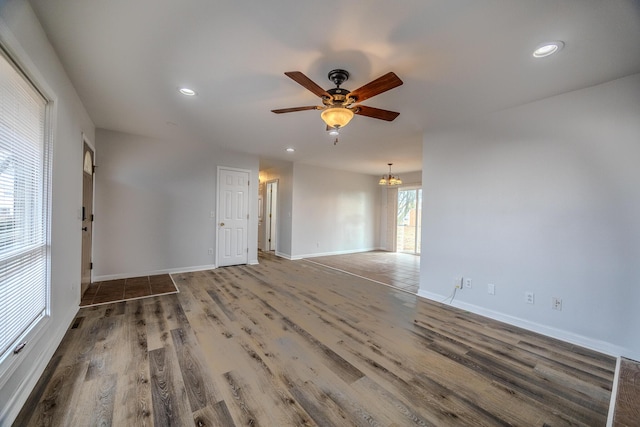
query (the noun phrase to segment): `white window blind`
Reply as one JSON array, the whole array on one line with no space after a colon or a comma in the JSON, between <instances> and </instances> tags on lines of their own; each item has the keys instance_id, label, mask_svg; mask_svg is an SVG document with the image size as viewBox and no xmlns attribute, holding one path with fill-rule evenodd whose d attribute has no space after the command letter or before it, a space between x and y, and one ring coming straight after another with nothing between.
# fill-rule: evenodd
<instances>
[{"instance_id":1,"label":"white window blind","mask_svg":"<svg viewBox=\"0 0 640 427\"><path fill-rule=\"evenodd\" d=\"M0 50L0 362L13 352L28 332L47 314L49 274L48 270L49 176L49 147L46 136L46 110L47 102L28 80Z\"/></svg>"}]
</instances>

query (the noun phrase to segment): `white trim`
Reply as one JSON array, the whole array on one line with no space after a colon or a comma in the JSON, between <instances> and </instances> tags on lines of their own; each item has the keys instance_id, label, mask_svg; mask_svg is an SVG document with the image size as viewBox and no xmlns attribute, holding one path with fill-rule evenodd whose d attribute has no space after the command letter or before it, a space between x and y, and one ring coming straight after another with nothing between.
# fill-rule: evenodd
<instances>
[{"instance_id":1,"label":"white trim","mask_svg":"<svg viewBox=\"0 0 640 427\"><path fill-rule=\"evenodd\" d=\"M619 378L621 366L621 358L619 355L617 358L614 378L610 400L607 421L606 427L612 427L613 425L614 414L617 397Z\"/></svg>"},{"instance_id":2,"label":"white trim","mask_svg":"<svg viewBox=\"0 0 640 427\"><path fill-rule=\"evenodd\" d=\"M307 258L320 257L325 256L340 255L356 253L367 252L378 250L375 248L361 248L359 249L347 250L318 253L312 253L308 254L296 255L291 257L292 260L297 260Z\"/></svg>"},{"instance_id":3,"label":"white trim","mask_svg":"<svg viewBox=\"0 0 640 427\"><path fill-rule=\"evenodd\" d=\"M220 220L220 176L221 170L226 170L247 173L248 177L247 204L247 212L248 216L246 226L246 240L245 245L247 252L247 263L244 265L249 265L249 255L248 251L249 245L249 231L251 206L252 206L249 190L251 189L252 171L248 169L236 168L217 165L216 186L216 212L215 235L214 247L215 247L215 258L216 265L218 265L220 254L218 250L219 229L218 225ZM256 219L256 225L257 223L257 217Z\"/></svg>"},{"instance_id":4,"label":"white trim","mask_svg":"<svg viewBox=\"0 0 640 427\"><path fill-rule=\"evenodd\" d=\"M95 217L95 205L96 183L95 175L96 155L96 150L93 143L84 132L81 132L81 154L82 160L79 166L82 168L81 177L80 211L82 212L84 193L84 144L86 143L92 152L92 165L94 169L92 172L92 199L91 197L92 207L91 212ZM82 256L83 258L82 249L82 231L80 232L81 240L81 252L80 261L81 265L80 272L79 299L82 299ZM91 264L93 262L94 246L95 239L93 237L94 225L94 221L91 221L92 236L91 237L90 260ZM90 283L93 283L94 279L93 269L90 269ZM82 230L82 213L80 216L80 227Z\"/></svg>"},{"instance_id":5,"label":"white trim","mask_svg":"<svg viewBox=\"0 0 640 427\"><path fill-rule=\"evenodd\" d=\"M14 63L45 102L45 139L48 153L44 153L48 164L45 174L48 187L45 192L45 202L47 206L46 231L46 264L47 274L45 315L32 326L22 337L23 341L37 343L43 339L44 332L50 329L51 318L52 270L52 228L53 168L57 131L58 99L56 92L52 90L47 81L18 41L0 15L0 47L9 61ZM65 330L61 336L55 335L60 340L52 341L52 346L48 346L38 356L35 368L29 370L29 376L21 381L18 389L14 392L7 408L0 409L0 424L10 412L14 418L28 397L49 360L60 343L64 335ZM0 391L22 363L27 356L33 352L33 345L17 355L9 355L0 364ZM44 353L50 353L48 358L41 367L42 358ZM21 403L18 408L11 408L14 402ZM32 388L27 389L26 396L22 396L26 385ZM33 379L33 373L40 369L37 376Z\"/></svg>"},{"instance_id":6,"label":"white trim","mask_svg":"<svg viewBox=\"0 0 640 427\"><path fill-rule=\"evenodd\" d=\"M83 131L81 131L81 134L83 143L87 143L92 150L93 150L94 154L93 162L95 166L95 154L96 150L95 145Z\"/></svg>"},{"instance_id":7,"label":"white trim","mask_svg":"<svg viewBox=\"0 0 640 427\"><path fill-rule=\"evenodd\" d=\"M518 327L550 337L580 346L612 356L617 356L630 352L622 347L574 333L533 322L520 318L484 308L476 305L454 300L450 305L455 307ZM446 296L429 292L423 290L419 290L416 296L433 301L441 302L447 298Z\"/></svg>"},{"instance_id":8,"label":"white trim","mask_svg":"<svg viewBox=\"0 0 640 427\"><path fill-rule=\"evenodd\" d=\"M94 282L98 282L102 281L124 279L128 278L146 276L150 276L162 274L175 274L193 272L210 270L218 268L213 264L211 265L207 265L195 266L173 269L167 269L150 271L134 273L130 273L107 275L103 275L94 277Z\"/></svg>"},{"instance_id":9,"label":"white trim","mask_svg":"<svg viewBox=\"0 0 640 427\"><path fill-rule=\"evenodd\" d=\"M99 303L92 304L80 306L81 309L94 307L122 302L150 298L167 295L176 294L180 293L180 291L176 289L177 290L168 292L154 294L131 298L126 298Z\"/></svg>"},{"instance_id":10,"label":"white trim","mask_svg":"<svg viewBox=\"0 0 640 427\"><path fill-rule=\"evenodd\" d=\"M135 300L155 297L165 295L175 294L180 293L180 291L173 277L169 274L171 280L175 288L175 291L166 292L162 293L157 293L155 294L132 298L124 298L119 300L109 301L102 303L93 304L82 306L80 308L86 308L115 303L126 301L131 301Z\"/></svg>"},{"instance_id":11,"label":"white trim","mask_svg":"<svg viewBox=\"0 0 640 427\"><path fill-rule=\"evenodd\" d=\"M13 393L11 398L6 406L0 413L0 423L4 420L15 420L40 378L68 330L74 319L78 311L67 311L66 313L69 317L67 321L60 322L60 326L54 333L54 335L50 341L52 344L45 347L43 351L38 355L35 362L28 371L27 377L23 379L17 390ZM2 376L6 381L13 373ZM44 327L39 331L40 335L44 330ZM16 366L22 363L18 363L13 366L14 371ZM41 339L37 335L34 339Z\"/></svg>"},{"instance_id":12,"label":"white trim","mask_svg":"<svg viewBox=\"0 0 640 427\"><path fill-rule=\"evenodd\" d=\"M279 190L279 178L269 180L265 181L264 191L265 191L265 206L267 202L269 202L268 210L271 215L264 223L268 224L263 231L264 244L263 245L265 251L276 250L279 242L279 231L278 224L280 220L278 212L279 204L278 206ZM273 192L274 186L276 191L275 204L275 211L274 213ZM272 237L271 242L267 237L267 227L271 233L269 237ZM271 193L269 193L269 186L273 187ZM265 216L267 212L267 207L265 207Z\"/></svg>"},{"instance_id":13,"label":"white trim","mask_svg":"<svg viewBox=\"0 0 640 427\"><path fill-rule=\"evenodd\" d=\"M276 256L287 259L288 260L294 260L294 258L292 258L290 254L286 254L278 251L276 249L275 254ZM297 259L299 259L298 257Z\"/></svg>"},{"instance_id":14,"label":"white trim","mask_svg":"<svg viewBox=\"0 0 640 427\"><path fill-rule=\"evenodd\" d=\"M390 284L373 279L363 276L344 270L317 262L310 259L304 259L304 261L320 266L340 272L349 275L360 278L361 279L370 281L378 284L383 285L408 294L415 295L415 293L395 286Z\"/></svg>"}]
</instances>

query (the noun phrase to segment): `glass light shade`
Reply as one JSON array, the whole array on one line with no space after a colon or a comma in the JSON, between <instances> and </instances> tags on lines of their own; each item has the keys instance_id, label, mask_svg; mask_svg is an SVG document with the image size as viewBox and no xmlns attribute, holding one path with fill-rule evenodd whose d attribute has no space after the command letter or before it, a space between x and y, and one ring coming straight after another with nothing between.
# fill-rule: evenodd
<instances>
[{"instance_id":1,"label":"glass light shade","mask_svg":"<svg viewBox=\"0 0 640 427\"><path fill-rule=\"evenodd\" d=\"M381 179L379 181L379 185L390 186L402 185L402 181L399 176L395 176L391 174L391 169L392 163L388 163L389 167L389 174L387 175L383 175Z\"/></svg>"},{"instance_id":2,"label":"glass light shade","mask_svg":"<svg viewBox=\"0 0 640 427\"><path fill-rule=\"evenodd\" d=\"M337 128L341 128L348 124L354 115L353 111L347 108L343 107L331 107L322 111L321 117L326 124L331 127Z\"/></svg>"}]
</instances>

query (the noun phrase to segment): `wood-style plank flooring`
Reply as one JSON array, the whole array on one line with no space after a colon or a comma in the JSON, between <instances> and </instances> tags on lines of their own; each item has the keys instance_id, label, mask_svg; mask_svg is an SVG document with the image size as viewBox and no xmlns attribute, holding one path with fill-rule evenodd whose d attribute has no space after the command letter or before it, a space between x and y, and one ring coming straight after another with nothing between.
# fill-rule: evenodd
<instances>
[{"instance_id":1,"label":"wood-style plank flooring","mask_svg":"<svg viewBox=\"0 0 640 427\"><path fill-rule=\"evenodd\" d=\"M101 425L128 426L298 426L307 425L330 426L503 426L605 426L616 361L611 357L429 301L403 291L370 282L313 263L262 257L259 265L221 268L215 270L173 275L181 293L81 309L14 425L23 426L78 426Z\"/></svg>"},{"instance_id":2,"label":"wood-style plank flooring","mask_svg":"<svg viewBox=\"0 0 640 427\"><path fill-rule=\"evenodd\" d=\"M618 381L617 397L616 400L613 425L617 427L636 427L640 425L640 362L624 358L621 358L621 363Z\"/></svg>"},{"instance_id":3,"label":"wood-style plank flooring","mask_svg":"<svg viewBox=\"0 0 640 427\"><path fill-rule=\"evenodd\" d=\"M420 259L419 255L396 252L374 251L356 253L308 258L307 261L320 264L391 286L413 293L417 293L419 289L419 281Z\"/></svg>"}]
</instances>

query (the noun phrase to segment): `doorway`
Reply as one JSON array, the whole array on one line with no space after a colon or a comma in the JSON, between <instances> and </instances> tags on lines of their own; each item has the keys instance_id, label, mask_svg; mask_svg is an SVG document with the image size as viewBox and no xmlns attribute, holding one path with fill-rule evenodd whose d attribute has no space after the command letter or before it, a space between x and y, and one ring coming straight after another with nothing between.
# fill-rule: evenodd
<instances>
[{"instance_id":1,"label":"doorway","mask_svg":"<svg viewBox=\"0 0 640 427\"><path fill-rule=\"evenodd\" d=\"M92 279L91 271L92 269L92 239L93 209L93 192L94 170L94 152L87 142L83 140L83 171L82 194L82 227L81 260L81 297L91 283Z\"/></svg>"},{"instance_id":2,"label":"doorway","mask_svg":"<svg viewBox=\"0 0 640 427\"><path fill-rule=\"evenodd\" d=\"M267 251L275 251L277 247L277 207L278 185L278 180L274 180L266 182L266 196L265 229L266 236L265 247Z\"/></svg>"},{"instance_id":3,"label":"doorway","mask_svg":"<svg viewBox=\"0 0 640 427\"><path fill-rule=\"evenodd\" d=\"M248 264L248 196L250 171L244 170L218 167L218 180L217 203L218 208L217 241L217 267L244 264Z\"/></svg>"},{"instance_id":4,"label":"doorway","mask_svg":"<svg viewBox=\"0 0 640 427\"><path fill-rule=\"evenodd\" d=\"M421 206L422 192L421 188L404 188L398 190L397 200L396 235L396 251L415 254L420 254L421 244Z\"/></svg>"}]
</instances>

